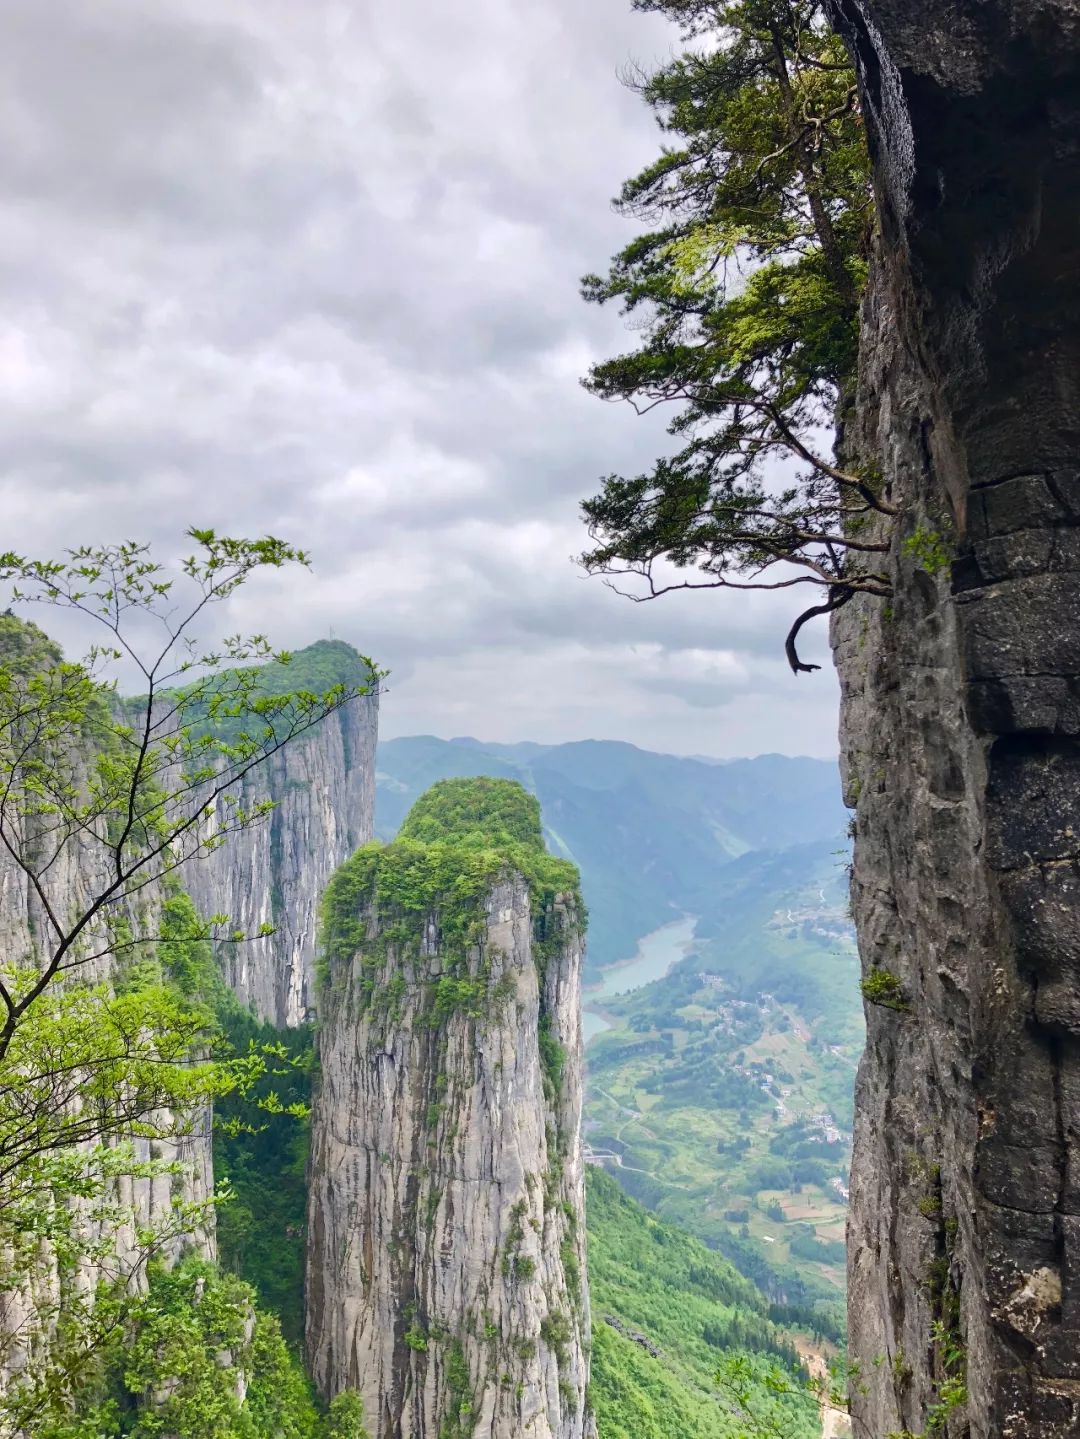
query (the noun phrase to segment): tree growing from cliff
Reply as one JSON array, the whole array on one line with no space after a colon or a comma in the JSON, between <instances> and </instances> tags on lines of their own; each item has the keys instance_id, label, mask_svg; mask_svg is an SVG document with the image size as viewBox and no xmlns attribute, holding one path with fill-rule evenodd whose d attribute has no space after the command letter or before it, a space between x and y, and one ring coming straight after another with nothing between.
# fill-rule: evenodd
<instances>
[{"instance_id":1,"label":"tree growing from cliff","mask_svg":"<svg viewBox=\"0 0 1080 1439\"><path fill-rule=\"evenodd\" d=\"M679 25L689 48L658 71L630 76L668 139L658 158L623 186L615 209L651 226L616 255L607 276L586 276L583 297L596 304L619 303L643 335L638 348L595 365L583 383L602 399L628 401L639 414L664 406L675 411L668 429L678 445L643 475L607 475L599 493L582 504L593 545L580 559L588 571L631 583L629 597L645 601L681 588L780 589L809 585L824 591L823 600L798 617L787 639L787 655L794 672L817 668L799 660L795 640L805 620L837 607L859 590L886 594L888 582L873 566L888 544L870 533L866 518L891 511L872 474L846 470L822 454L821 436L856 368L858 302L866 273L863 253L871 211L869 169L853 71L817 0L634 0L634 9L663 13Z\"/></svg>"},{"instance_id":2,"label":"tree growing from cliff","mask_svg":"<svg viewBox=\"0 0 1080 1439\"><path fill-rule=\"evenodd\" d=\"M201 646L195 630L259 570L307 563L304 553L276 539L238 540L192 530L193 551L173 575L135 543L82 548L57 561L0 555L0 580L9 582L12 601L64 610L104 634L83 659L69 662L37 626L0 614L0 880L16 946L0 957L0 1365L18 1353L22 1376L5 1393L0 1415L16 1413L20 1432L46 1406L62 1406L86 1360L109 1340L118 1310L71 1277L92 1262L112 1296L137 1291L150 1258L197 1231L207 1218L199 1204L177 1204L162 1221L144 1225L122 1193L134 1183L158 1181L177 1165L135 1157L133 1139L176 1140L205 1119L207 1105L225 1093L246 1093L286 1056L266 1047L226 1059L213 1058L214 1002L224 994L210 942L243 943L255 937L230 929L226 915L201 920L179 883L185 868L269 817L271 801L249 798L243 782L272 755L380 681L380 671L366 659L361 681L314 689L290 681L290 658L258 634ZM137 686L139 698L125 701L116 691L118 670ZM114 1236L123 1229L130 1237L121 1254ZM273 1092L258 1101L264 1109L276 1107Z\"/></svg>"}]
</instances>

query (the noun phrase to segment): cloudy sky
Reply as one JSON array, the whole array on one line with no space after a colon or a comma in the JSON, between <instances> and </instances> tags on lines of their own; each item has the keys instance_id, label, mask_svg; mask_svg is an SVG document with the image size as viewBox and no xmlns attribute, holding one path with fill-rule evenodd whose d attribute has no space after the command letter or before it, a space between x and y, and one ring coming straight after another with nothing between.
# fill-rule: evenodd
<instances>
[{"instance_id":1,"label":"cloudy sky","mask_svg":"<svg viewBox=\"0 0 1080 1439\"><path fill-rule=\"evenodd\" d=\"M258 581L239 598L225 627L266 629L278 643L298 646L333 630L392 669L382 733L468 734L496 740L608 737L684 754L834 753L836 690L831 671L796 681L783 665L782 639L798 598L704 593L635 606L581 575L570 560L585 545L576 507L602 473L644 466L663 439L656 426L587 396L577 382L591 361L628 342L621 318L581 304L577 283L630 235L608 204L622 179L654 155L659 136L645 108L616 79L626 62L662 60L675 40L656 18L632 14L628 0L473 0L469 5L403 0L4 0L0 22L0 546L49 555L70 544L133 537L173 554L191 523L235 534L275 533L312 550L315 569ZM803 646L821 659L823 632Z\"/></svg>"}]
</instances>

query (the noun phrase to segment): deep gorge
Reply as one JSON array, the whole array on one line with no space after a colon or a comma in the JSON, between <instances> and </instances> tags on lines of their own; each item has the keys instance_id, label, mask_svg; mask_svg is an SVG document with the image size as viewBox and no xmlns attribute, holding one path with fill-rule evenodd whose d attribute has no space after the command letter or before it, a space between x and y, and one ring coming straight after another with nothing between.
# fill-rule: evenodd
<instances>
[{"instance_id":1,"label":"deep gorge","mask_svg":"<svg viewBox=\"0 0 1080 1439\"><path fill-rule=\"evenodd\" d=\"M142 545L86 546L56 565L4 555L2 578L64 608L157 620L185 658L157 674L110 648L76 664L37 626L0 613L0 1268L0 1439L817 1439L1023 1439L1080 1439L1080 17L1078 0L745 0L634 0L696 45L632 80L676 144L624 185L614 209L661 227L632 241L583 294L631 314L632 351L597 363L593 346L585 387L603 398L683 405L668 431L685 449L607 478L585 509L588 571L655 586L666 564L710 581L675 588L818 586L775 649L794 671L750 689L757 611L687 623L676 642L637 643L571 600L555 688L575 737L590 683L613 714L626 671L641 663L649 702L725 717L752 693L801 745L815 642L803 622L826 615L840 692L841 815L832 767L794 755L654 754L627 742L394 738L376 761L382 672L341 639L275 655L264 635L179 643L185 625L257 570L307 563L306 550L192 529L193 612L174 632L170 581ZM466 517L492 616L460 668L433 609L414 648L453 694L421 694L439 716L468 714L478 648L510 716L526 700L518 663L560 605L514 627L535 515L492 543L494 504ZM581 986L681 922L686 942L659 979L610 1000L586 1070ZM407 498L411 525L476 496L426 456L439 484L345 481L379 517ZM544 451L544 504L578 459ZM240 72L277 103L274 71L248 56ZM586 684L570 662L583 634L600 643ZM320 325L326 296L321 222L314 225ZM481 305L468 319L482 338L503 328ZM255 597L293 608L272 572ZM836 419L835 449L809 450ZM808 1386L834 1362L835 1391Z\"/></svg>"}]
</instances>

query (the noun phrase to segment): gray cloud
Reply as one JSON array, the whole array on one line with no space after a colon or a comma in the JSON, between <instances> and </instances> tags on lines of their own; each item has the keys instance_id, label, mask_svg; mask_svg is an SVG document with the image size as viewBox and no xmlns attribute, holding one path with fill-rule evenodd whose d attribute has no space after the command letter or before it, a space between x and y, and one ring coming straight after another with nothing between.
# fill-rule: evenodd
<instances>
[{"instance_id":1,"label":"gray cloud","mask_svg":"<svg viewBox=\"0 0 1080 1439\"><path fill-rule=\"evenodd\" d=\"M0 491L6 544L45 554L72 543L137 535L174 551L187 524L283 534L315 552L315 573L265 576L235 602L228 627L251 624L295 645L334 628L393 667L384 732L437 731L498 739L614 736L657 748L725 754L773 748L828 754L834 747L836 687L829 676L792 681L779 649L799 596L692 594L636 607L581 576L569 559L585 545L576 505L604 472L642 467L664 441L662 425L590 399L576 383L592 359L630 342L618 317L583 306L576 293L581 272L599 267L629 233L607 204L622 179L654 153L658 135L646 111L615 79L626 59L663 56L673 39L655 18L631 14L628 0L549 0L539 8L492 0L454 8L423 0L360 7L351 0L111 0L8 0L0 56Z\"/></svg>"}]
</instances>

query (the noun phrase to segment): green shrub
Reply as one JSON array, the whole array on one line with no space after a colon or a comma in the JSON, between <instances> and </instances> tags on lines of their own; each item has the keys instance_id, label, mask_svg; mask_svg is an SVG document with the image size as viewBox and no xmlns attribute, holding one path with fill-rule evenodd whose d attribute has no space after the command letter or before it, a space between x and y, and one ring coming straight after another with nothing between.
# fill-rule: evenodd
<instances>
[{"instance_id":1,"label":"green shrub","mask_svg":"<svg viewBox=\"0 0 1080 1439\"><path fill-rule=\"evenodd\" d=\"M559 1042L552 1031L551 1016L545 1013L541 1017L539 1023L538 1041L544 1080L545 1095L550 1103L555 1103L561 1093L566 1057L565 1047Z\"/></svg>"},{"instance_id":2,"label":"green shrub","mask_svg":"<svg viewBox=\"0 0 1080 1439\"><path fill-rule=\"evenodd\" d=\"M919 525L902 543L903 550L914 558L925 572L934 576L950 566L952 557L942 537L938 532Z\"/></svg>"},{"instance_id":3,"label":"green shrub","mask_svg":"<svg viewBox=\"0 0 1080 1439\"><path fill-rule=\"evenodd\" d=\"M910 1006L904 998L902 982L898 976L887 970L874 966L862 980L860 986L864 998L871 1004L904 1012L909 1010Z\"/></svg>"},{"instance_id":4,"label":"green shrub","mask_svg":"<svg viewBox=\"0 0 1080 1439\"><path fill-rule=\"evenodd\" d=\"M363 1405L360 1396L354 1392L346 1390L336 1396L330 1403L325 1430L325 1439L368 1439L368 1432L363 1425Z\"/></svg>"},{"instance_id":5,"label":"green shrub","mask_svg":"<svg viewBox=\"0 0 1080 1439\"><path fill-rule=\"evenodd\" d=\"M37 1439L155 1439L268 1439L365 1439L362 1428L333 1428L321 1414L301 1366L284 1341L276 1317L259 1311L252 1288L204 1261L189 1257L170 1270L152 1267L146 1294L101 1297L103 1303L116 1305L117 1324L108 1345L83 1371L80 1391L75 1395L78 1412L43 1413L33 1430ZM246 1391L240 1399L240 1374L246 1379Z\"/></svg>"},{"instance_id":6,"label":"green shrub","mask_svg":"<svg viewBox=\"0 0 1080 1439\"><path fill-rule=\"evenodd\" d=\"M409 1328L403 1335L404 1343L412 1350L418 1352L426 1352L428 1348L428 1337L426 1333L416 1320L413 1320Z\"/></svg>"}]
</instances>

